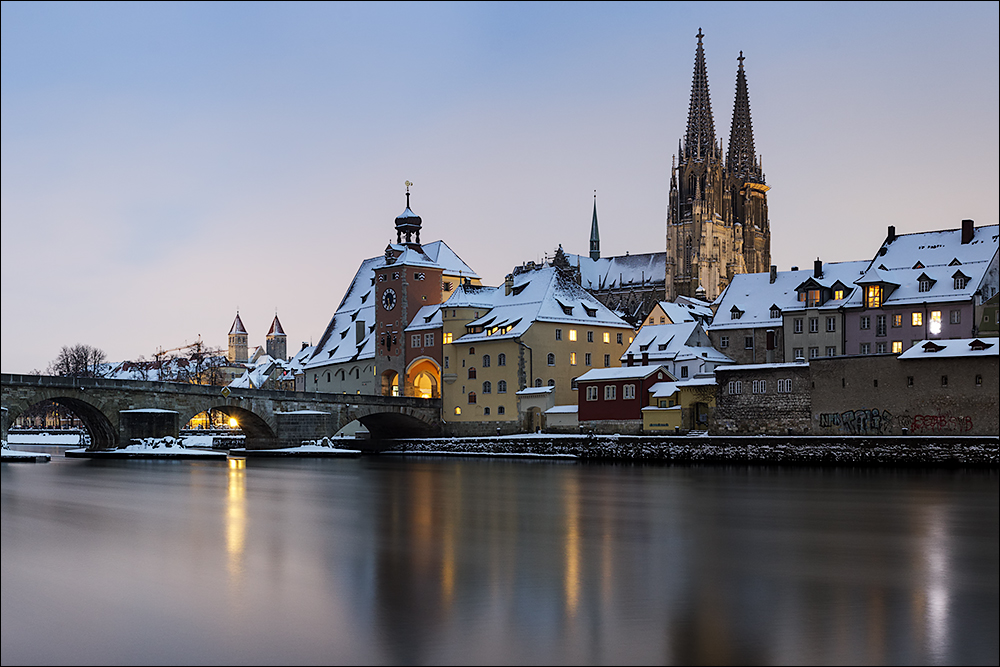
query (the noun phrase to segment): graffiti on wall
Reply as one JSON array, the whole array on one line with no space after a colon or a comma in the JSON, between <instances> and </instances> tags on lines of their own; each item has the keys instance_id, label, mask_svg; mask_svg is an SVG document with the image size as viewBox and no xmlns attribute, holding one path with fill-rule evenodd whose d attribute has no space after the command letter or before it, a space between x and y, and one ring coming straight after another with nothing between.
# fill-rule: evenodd
<instances>
[{"instance_id":1,"label":"graffiti on wall","mask_svg":"<svg viewBox=\"0 0 1000 667\"><path fill-rule=\"evenodd\" d=\"M849 410L839 413L819 413L819 424L820 428L831 428L852 435L886 435L893 433L909 432L911 434L965 433L973 430L972 416L935 415L902 415L895 418L888 410L870 409Z\"/></svg>"},{"instance_id":2,"label":"graffiti on wall","mask_svg":"<svg viewBox=\"0 0 1000 667\"><path fill-rule=\"evenodd\" d=\"M841 413L820 413L819 418L820 428L835 428L842 432L854 435L883 435L888 434L892 426L893 416L888 410L870 409L847 410Z\"/></svg>"}]
</instances>

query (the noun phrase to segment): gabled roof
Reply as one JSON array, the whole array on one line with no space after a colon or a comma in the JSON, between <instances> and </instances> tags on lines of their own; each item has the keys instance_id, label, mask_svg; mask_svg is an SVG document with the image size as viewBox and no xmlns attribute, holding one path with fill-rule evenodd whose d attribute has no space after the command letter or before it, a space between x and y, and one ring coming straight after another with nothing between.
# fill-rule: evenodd
<instances>
[{"instance_id":1,"label":"gabled roof","mask_svg":"<svg viewBox=\"0 0 1000 667\"><path fill-rule=\"evenodd\" d=\"M698 358L717 363L732 363L731 359L714 349L700 322L691 321L675 324L645 325L636 333L632 342L621 356L621 360L625 361L630 353L635 361L642 360L642 354L648 355L648 360L652 363Z\"/></svg>"},{"instance_id":2,"label":"gabled roof","mask_svg":"<svg viewBox=\"0 0 1000 667\"><path fill-rule=\"evenodd\" d=\"M481 278L443 241L436 241L416 247L405 244L390 244L390 248L398 255L391 264L387 263L385 256L377 258L380 263L376 265L375 269L397 266L411 266L441 269L445 275L475 279Z\"/></svg>"},{"instance_id":3,"label":"gabled roof","mask_svg":"<svg viewBox=\"0 0 1000 667\"><path fill-rule=\"evenodd\" d=\"M652 365L650 366L642 366L607 368L591 369L576 379L577 383L634 379L644 379L661 372L665 381L675 381L676 379L664 365Z\"/></svg>"},{"instance_id":4,"label":"gabled roof","mask_svg":"<svg viewBox=\"0 0 1000 667\"><path fill-rule=\"evenodd\" d=\"M248 334L239 316L238 312L228 335L244 334Z\"/></svg>"},{"instance_id":5,"label":"gabled roof","mask_svg":"<svg viewBox=\"0 0 1000 667\"><path fill-rule=\"evenodd\" d=\"M571 266L579 267L581 276L581 287L590 290L617 289L631 287L641 287L666 282L666 252L600 258L595 260L588 256L566 253L566 257Z\"/></svg>"},{"instance_id":6,"label":"gabled roof","mask_svg":"<svg viewBox=\"0 0 1000 667\"><path fill-rule=\"evenodd\" d=\"M269 330L267 334L268 337L275 336L284 336L286 335L283 330L276 314Z\"/></svg>"}]
</instances>

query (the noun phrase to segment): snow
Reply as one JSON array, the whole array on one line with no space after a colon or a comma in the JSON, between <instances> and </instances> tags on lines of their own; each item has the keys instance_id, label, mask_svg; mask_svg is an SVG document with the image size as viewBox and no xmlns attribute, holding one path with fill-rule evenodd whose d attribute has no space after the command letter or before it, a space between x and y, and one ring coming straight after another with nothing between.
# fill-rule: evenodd
<instances>
[{"instance_id":1,"label":"snow","mask_svg":"<svg viewBox=\"0 0 1000 667\"><path fill-rule=\"evenodd\" d=\"M14 444L26 444L52 446L67 445L75 446L80 444L80 433L55 434L45 433L21 433L9 432L7 442Z\"/></svg>"},{"instance_id":2,"label":"snow","mask_svg":"<svg viewBox=\"0 0 1000 667\"><path fill-rule=\"evenodd\" d=\"M49 461L51 457L49 454L15 450L9 449L7 441L2 441L2 446L0 446L0 460L8 462L26 462Z\"/></svg>"},{"instance_id":3,"label":"snow","mask_svg":"<svg viewBox=\"0 0 1000 667\"><path fill-rule=\"evenodd\" d=\"M554 406L545 411L545 414L573 414L578 412L578 405L561 405L559 406Z\"/></svg>"},{"instance_id":4,"label":"snow","mask_svg":"<svg viewBox=\"0 0 1000 667\"><path fill-rule=\"evenodd\" d=\"M655 373L660 372L669 380L674 379L665 366L661 365L653 365L649 366L643 366L608 368L592 369L577 378L578 383L586 382L631 379L642 379L650 376Z\"/></svg>"},{"instance_id":5,"label":"snow","mask_svg":"<svg viewBox=\"0 0 1000 667\"><path fill-rule=\"evenodd\" d=\"M226 456L225 452L211 451L187 447L182 444L182 439L167 436L162 438L146 438L138 439L126 446L110 450L88 450L84 448L67 451L67 455L76 454L95 454L132 455L138 458L173 457L182 456L191 457L221 458Z\"/></svg>"},{"instance_id":6,"label":"snow","mask_svg":"<svg viewBox=\"0 0 1000 667\"><path fill-rule=\"evenodd\" d=\"M808 362L803 361L801 362L793 362L753 364L738 365L720 366L715 372L728 371L758 370L763 369L796 368L806 368L809 366Z\"/></svg>"},{"instance_id":7,"label":"snow","mask_svg":"<svg viewBox=\"0 0 1000 667\"><path fill-rule=\"evenodd\" d=\"M636 286L665 283L666 269L666 252L606 257L595 260L587 256L567 253L566 257L572 266L579 266L582 284L590 289L606 289L632 285Z\"/></svg>"},{"instance_id":8,"label":"snow","mask_svg":"<svg viewBox=\"0 0 1000 667\"><path fill-rule=\"evenodd\" d=\"M163 409L149 408L143 408L139 409L120 410L120 412L125 413L167 413L180 414L176 411Z\"/></svg>"},{"instance_id":9,"label":"snow","mask_svg":"<svg viewBox=\"0 0 1000 667\"><path fill-rule=\"evenodd\" d=\"M331 414L331 413L322 411L310 410L303 409L305 410L299 410L284 412L277 412L274 414L299 415L316 415Z\"/></svg>"},{"instance_id":10,"label":"snow","mask_svg":"<svg viewBox=\"0 0 1000 667\"><path fill-rule=\"evenodd\" d=\"M546 394L554 392L555 388L554 386L545 386L543 387L530 387L517 391L515 394L521 396Z\"/></svg>"},{"instance_id":11,"label":"snow","mask_svg":"<svg viewBox=\"0 0 1000 667\"><path fill-rule=\"evenodd\" d=\"M993 357L1000 356L1000 342L995 338L987 338L983 339L944 339L926 340L915 344L904 352L898 355L897 359L904 360L937 359L946 357L950 358L961 357ZM985 343L986 349L973 349L972 343L978 341L977 348ZM933 352L934 347L944 348Z\"/></svg>"}]
</instances>

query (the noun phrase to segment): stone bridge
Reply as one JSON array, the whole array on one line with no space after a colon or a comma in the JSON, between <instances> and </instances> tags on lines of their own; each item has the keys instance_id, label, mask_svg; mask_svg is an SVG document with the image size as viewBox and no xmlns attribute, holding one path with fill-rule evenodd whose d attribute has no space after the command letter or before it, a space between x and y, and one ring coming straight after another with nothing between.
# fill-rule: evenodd
<instances>
[{"instance_id":1,"label":"stone bridge","mask_svg":"<svg viewBox=\"0 0 1000 667\"><path fill-rule=\"evenodd\" d=\"M434 436L441 432L441 400L433 399L239 389L224 392L222 387L176 383L7 374L0 374L0 400L4 409L3 434L6 439L7 426L29 407L44 401L52 401L69 409L83 422L91 438L90 449L105 450L126 446L133 438L177 436L180 429L198 414L209 410L218 411L236 419L243 430L247 449L268 449L298 446L303 441L330 436L355 419L360 421L371 434L371 446L376 449L378 441L388 438Z\"/></svg>"}]
</instances>

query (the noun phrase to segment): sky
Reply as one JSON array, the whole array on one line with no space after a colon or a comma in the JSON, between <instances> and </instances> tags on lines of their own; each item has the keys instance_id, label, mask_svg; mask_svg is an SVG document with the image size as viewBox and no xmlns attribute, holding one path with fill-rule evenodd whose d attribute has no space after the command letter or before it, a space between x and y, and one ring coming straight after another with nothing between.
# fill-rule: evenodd
<instances>
[{"instance_id":1,"label":"sky","mask_svg":"<svg viewBox=\"0 0 1000 667\"><path fill-rule=\"evenodd\" d=\"M781 270L824 262L871 259L891 224L904 233L998 223L998 79L998 3L651 3L4 3L0 25L0 158L0 286L2 290L0 370L13 374L45 369L63 345L86 344L104 349L110 361L140 358L201 339L223 349L237 309L254 345L261 345L276 312L288 336L290 354L304 342L317 342L363 259L382 254L405 203L405 181L411 181L411 208L423 218L422 241L443 240L489 284L499 285L514 266L548 257L561 244L567 252L587 254L595 189L603 255L663 251L671 162L686 126L697 31L702 29L717 136L728 142L738 56L744 51L755 142L767 179L773 262Z\"/></svg>"}]
</instances>

